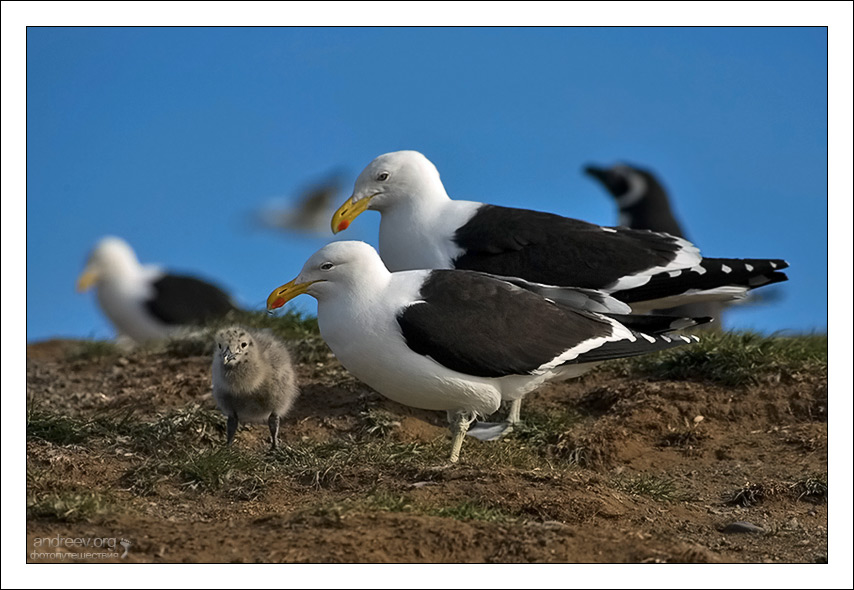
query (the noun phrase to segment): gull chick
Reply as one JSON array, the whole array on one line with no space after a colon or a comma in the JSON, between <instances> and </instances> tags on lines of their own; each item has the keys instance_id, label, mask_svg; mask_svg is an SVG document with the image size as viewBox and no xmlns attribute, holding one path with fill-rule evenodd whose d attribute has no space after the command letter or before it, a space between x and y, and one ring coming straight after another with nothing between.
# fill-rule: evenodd
<instances>
[{"instance_id":1,"label":"gull chick","mask_svg":"<svg viewBox=\"0 0 854 590\"><path fill-rule=\"evenodd\" d=\"M227 417L227 444L231 444L239 422L250 423L265 423L269 425L272 449L277 449L279 421L289 410L298 394L298 390L290 355L284 344L267 331L250 331L242 327L231 327L220 330L216 335L216 342L213 353L212 372L213 397L220 409Z\"/></svg>"}]
</instances>

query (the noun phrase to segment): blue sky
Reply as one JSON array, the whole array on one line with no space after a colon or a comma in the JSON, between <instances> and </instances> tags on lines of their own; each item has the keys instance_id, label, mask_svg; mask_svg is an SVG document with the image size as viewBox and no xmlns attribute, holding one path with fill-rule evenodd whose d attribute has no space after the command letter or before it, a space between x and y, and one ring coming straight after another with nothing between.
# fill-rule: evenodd
<instances>
[{"instance_id":1,"label":"blue sky","mask_svg":"<svg viewBox=\"0 0 854 590\"><path fill-rule=\"evenodd\" d=\"M451 197L550 211L603 224L616 224L616 209L602 188L581 173L584 164L628 160L655 170L667 187L686 232L708 257L784 257L792 265L775 303L731 312L726 323L732 328L796 332L827 330L827 34L824 28L426 28L29 28L27 34L26 261L27 341L56 337L110 337L114 332L97 307L93 293L77 294L73 286L95 241L109 233L129 240L141 260L206 277L226 287L244 306L260 308L271 290L294 277L308 256L333 237L310 239L251 229L246 216L272 198L287 198L334 169L345 171L347 197L357 174L377 155L399 149L418 149L437 165ZM361 238L375 245L379 215L368 211L337 239ZM301 296L291 305L314 314L314 299Z\"/></svg>"}]
</instances>

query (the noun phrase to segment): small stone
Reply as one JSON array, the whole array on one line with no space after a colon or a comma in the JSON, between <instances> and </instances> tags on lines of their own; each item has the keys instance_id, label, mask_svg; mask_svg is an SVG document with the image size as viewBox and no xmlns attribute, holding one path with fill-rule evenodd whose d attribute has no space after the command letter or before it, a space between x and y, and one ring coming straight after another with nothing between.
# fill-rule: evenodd
<instances>
[{"instance_id":1,"label":"small stone","mask_svg":"<svg viewBox=\"0 0 854 590\"><path fill-rule=\"evenodd\" d=\"M693 422L695 425L698 424L704 420L704 416L700 415L694 417Z\"/></svg>"},{"instance_id":2,"label":"small stone","mask_svg":"<svg viewBox=\"0 0 854 590\"><path fill-rule=\"evenodd\" d=\"M725 534L734 533L755 533L757 534L766 532L763 528L746 521L738 521L729 524L720 531Z\"/></svg>"},{"instance_id":3,"label":"small stone","mask_svg":"<svg viewBox=\"0 0 854 590\"><path fill-rule=\"evenodd\" d=\"M421 481L410 484L410 487L415 488L420 488L428 486L439 485L435 482L433 481Z\"/></svg>"},{"instance_id":4,"label":"small stone","mask_svg":"<svg viewBox=\"0 0 854 590\"><path fill-rule=\"evenodd\" d=\"M792 517L789 521L788 520L784 526L785 529L790 530L796 530L801 527L798 521L795 517Z\"/></svg>"}]
</instances>

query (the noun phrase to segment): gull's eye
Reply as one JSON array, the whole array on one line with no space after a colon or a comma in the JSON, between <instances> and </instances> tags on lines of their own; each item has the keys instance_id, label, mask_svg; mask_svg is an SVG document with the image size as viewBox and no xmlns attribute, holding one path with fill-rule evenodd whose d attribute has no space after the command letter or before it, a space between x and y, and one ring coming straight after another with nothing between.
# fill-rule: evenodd
<instances>
[{"instance_id":1,"label":"gull's eye","mask_svg":"<svg viewBox=\"0 0 854 590\"><path fill-rule=\"evenodd\" d=\"M247 343L246 342L242 342L241 344L241 348L245 348L247 347Z\"/></svg>"},{"instance_id":2,"label":"gull's eye","mask_svg":"<svg viewBox=\"0 0 854 590\"><path fill-rule=\"evenodd\" d=\"M219 343L217 344L219 349L221 350L222 348L221 344Z\"/></svg>"},{"instance_id":3,"label":"gull's eye","mask_svg":"<svg viewBox=\"0 0 854 590\"><path fill-rule=\"evenodd\" d=\"M330 262L325 262L320 265L320 270L324 271L328 271L332 269L334 265Z\"/></svg>"},{"instance_id":4,"label":"gull's eye","mask_svg":"<svg viewBox=\"0 0 854 590\"><path fill-rule=\"evenodd\" d=\"M386 181L389 177L389 173L387 172L382 172L375 178L379 181Z\"/></svg>"}]
</instances>

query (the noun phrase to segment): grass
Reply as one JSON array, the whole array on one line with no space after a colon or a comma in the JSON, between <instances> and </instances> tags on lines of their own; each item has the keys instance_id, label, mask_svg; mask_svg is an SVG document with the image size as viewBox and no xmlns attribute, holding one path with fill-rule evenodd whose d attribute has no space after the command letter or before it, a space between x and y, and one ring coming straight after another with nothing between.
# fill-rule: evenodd
<instances>
[{"instance_id":1,"label":"grass","mask_svg":"<svg viewBox=\"0 0 854 590\"><path fill-rule=\"evenodd\" d=\"M510 437L516 440L541 450L548 445L554 445L558 443L561 435L578 423L582 419L579 414L572 412L560 412L556 411L540 412L525 409L521 422L515 425Z\"/></svg>"},{"instance_id":2,"label":"grass","mask_svg":"<svg viewBox=\"0 0 854 590\"><path fill-rule=\"evenodd\" d=\"M791 495L796 496L796 500L803 500L815 503L823 503L827 502L828 494L828 482L827 473L807 477L792 484L789 489Z\"/></svg>"},{"instance_id":3,"label":"grass","mask_svg":"<svg viewBox=\"0 0 854 590\"><path fill-rule=\"evenodd\" d=\"M91 430L88 422L78 420L65 415L49 412L31 403L27 409L27 416L26 431L28 440L39 439L54 444L62 446L81 443L88 438Z\"/></svg>"},{"instance_id":4,"label":"grass","mask_svg":"<svg viewBox=\"0 0 854 590\"><path fill-rule=\"evenodd\" d=\"M665 379L703 381L729 386L740 386L785 379L797 378L800 374L827 373L827 336L819 334L793 337L775 336L764 336L749 332L739 333L704 333L698 343L654 354L611 362L603 366L603 370L625 375L636 375Z\"/></svg>"},{"instance_id":5,"label":"grass","mask_svg":"<svg viewBox=\"0 0 854 590\"><path fill-rule=\"evenodd\" d=\"M265 469L265 464L257 454L246 453L231 447L221 447L196 453L188 453L182 458L175 462L177 472L191 488L202 488L209 491L216 491L227 487L233 493L251 498L257 496L264 484L263 476Z\"/></svg>"},{"instance_id":6,"label":"grass","mask_svg":"<svg viewBox=\"0 0 854 590\"><path fill-rule=\"evenodd\" d=\"M118 357L121 353L115 342L111 341L97 340L82 340L70 345L66 353L66 360L71 361L83 361L98 360L104 358L109 358Z\"/></svg>"},{"instance_id":7,"label":"grass","mask_svg":"<svg viewBox=\"0 0 854 590\"><path fill-rule=\"evenodd\" d=\"M747 508L753 507L773 498L784 498L796 501L806 501L817 504L826 502L828 493L827 474L825 473L805 477L792 483L769 482L761 483L747 483L724 499L726 503Z\"/></svg>"},{"instance_id":8,"label":"grass","mask_svg":"<svg viewBox=\"0 0 854 590\"><path fill-rule=\"evenodd\" d=\"M757 505L769 498L779 494L780 490L778 486L772 485L764 485L760 483L748 483L743 486L731 494L725 503L748 508Z\"/></svg>"},{"instance_id":9,"label":"grass","mask_svg":"<svg viewBox=\"0 0 854 590\"><path fill-rule=\"evenodd\" d=\"M367 496L366 504L370 509L389 512L410 512L414 510L415 506L411 498L403 494L396 493L386 490L375 490Z\"/></svg>"},{"instance_id":10,"label":"grass","mask_svg":"<svg viewBox=\"0 0 854 590\"><path fill-rule=\"evenodd\" d=\"M502 522L518 521L521 517L507 512L482 499L468 499L451 503L442 507L431 501L419 502L406 495L383 489L375 489L363 498L349 498L339 501L323 501L302 511L301 514L315 516L333 524L339 524L348 515L360 513L369 513L373 511L411 514L453 519L463 521Z\"/></svg>"},{"instance_id":11,"label":"grass","mask_svg":"<svg viewBox=\"0 0 854 590\"><path fill-rule=\"evenodd\" d=\"M399 443L383 439L358 439L349 434L343 438L326 442L306 441L292 445L282 445L273 453L272 457L282 472L306 485L310 485L317 488L327 488L346 475L351 475L355 472L378 469L394 469L408 471L431 467L442 463L445 459L446 446L440 442L428 443Z\"/></svg>"},{"instance_id":12,"label":"grass","mask_svg":"<svg viewBox=\"0 0 854 590\"><path fill-rule=\"evenodd\" d=\"M445 518L450 518L463 521L474 520L488 522L506 522L514 519L514 517L497 508L491 506L487 503L481 500L466 500L446 507L436 508L428 511L429 514Z\"/></svg>"},{"instance_id":13,"label":"grass","mask_svg":"<svg viewBox=\"0 0 854 590\"><path fill-rule=\"evenodd\" d=\"M49 411L37 403L30 402L27 411L27 438L41 440L61 446L81 443L94 438L102 439L109 444L125 443L139 452L154 455L170 448L186 448L187 444L212 443L224 440L224 422L220 413L193 405L170 412L151 422L141 422L135 419L133 407L100 411L87 420Z\"/></svg>"},{"instance_id":14,"label":"grass","mask_svg":"<svg viewBox=\"0 0 854 590\"><path fill-rule=\"evenodd\" d=\"M141 453L155 454L170 449L184 449L189 446L222 444L225 440L225 420L221 413L217 411L204 409L195 404L164 415L152 422L137 423L125 432L130 438L130 444Z\"/></svg>"},{"instance_id":15,"label":"grass","mask_svg":"<svg viewBox=\"0 0 854 590\"><path fill-rule=\"evenodd\" d=\"M29 501L27 506L28 516L56 520L64 522L73 522L90 521L96 516L112 510L113 503L109 498L97 492L89 491L67 491L47 494Z\"/></svg>"},{"instance_id":16,"label":"grass","mask_svg":"<svg viewBox=\"0 0 854 590\"><path fill-rule=\"evenodd\" d=\"M616 488L626 493L634 495L645 496L657 501L677 501L682 497L675 482L669 477L650 474L638 474L640 475L625 477L620 477L614 480L614 484Z\"/></svg>"},{"instance_id":17,"label":"grass","mask_svg":"<svg viewBox=\"0 0 854 590\"><path fill-rule=\"evenodd\" d=\"M374 408L360 412L360 420L363 431L367 434L382 438L388 437L395 429L400 426L400 421L392 414L386 411Z\"/></svg>"},{"instance_id":18,"label":"grass","mask_svg":"<svg viewBox=\"0 0 854 590\"><path fill-rule=\"evenodd\" d=\"M568 466L595 469L600 469L610 464L616 452L614 442L611 438L598 432L581 430L581 432L570 431L561 435L552 452L564 464Z\"/></svg>"},{"instance_id":19,"label":"grass","mask_svg":"<svg viewBox=\"0 0 854 590\"><path fill-rule=\"evenodd\" d=\"M670 428L667 433L662 436L658 446L671 447L684 449L693 448L699 446L702 441L708 437L704 434L700 432L694 427L684 427L680 428Z\"/></svg>"}]
</instances>

